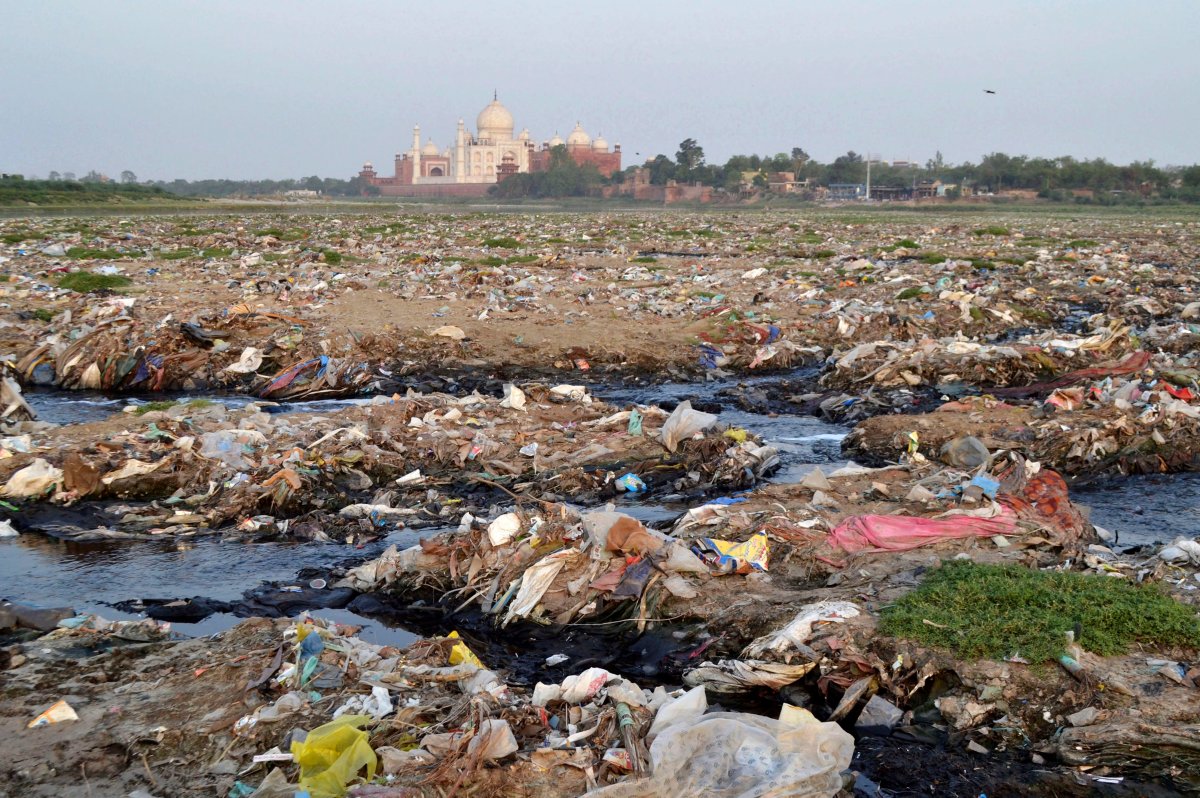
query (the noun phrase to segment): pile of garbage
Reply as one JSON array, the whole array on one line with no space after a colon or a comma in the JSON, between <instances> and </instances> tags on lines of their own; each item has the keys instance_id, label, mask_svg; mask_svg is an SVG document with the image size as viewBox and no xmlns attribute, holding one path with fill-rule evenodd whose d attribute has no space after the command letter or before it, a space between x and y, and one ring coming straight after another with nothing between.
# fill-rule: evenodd
<instances>
[{"instance_id":1,"label":"pile of garbage","mask_svg":"<svg viewBox=\"0 0 1200 798\"><path fill-rule=\"evenodd\" d=\"M2 771L10 787L38 781L72 785L84 773L91 780L158 795L202 787L217 794L244 796L407 796L463 788L496 790L535 789L538 795L661 798L686 794L784 794L831 798L842 789L853 752L853 738L835 723L818 721L806 709L785 705L778 718L710 708L703 687L687 690L647 689L601 668L589 668L552 684L539 683L530 690L507 685L500 669L489 668L457 635L417 641L403 648L371 644L355 636L355 628L304 616L295 620L251 621L212 637L109 653L73 664L85 675L111 673L117 658L135 663L104 689L81 688L68 700L61 699L13 734ZM65 663L67 639L76 646L129 630L97 623L64 627L37 641L38 654L9 667L7 694L21 694L33 706L45 689L39 680ZM48 758L42 740L54 728L71 735ZM57 771L37 778L29 768L49 764ZM142 681L153 671L154 686ZM190 721L178 724L181 709ZM124 696L139 693L134 705Z\"/></svg>"},{"instance_id":2,"label":"pile of garbage","mask_svg":"<svg viewBox=\"0 0 1200 798\"><path fill-rule=\"evenodd\" d=\"M659 408L635 405L623 410L595 401L583 386L531 384L523 388L508 384L503 396L424 394L375 398L364 404L330 409L334 413L270 413L267 406L253 404L236 411L213 402L183 402L111 422L50 428L34 434L0 439L7 457L0 459L1 494L10 502L66 504L105 501L110 525L42 530L73 539L191 534L220 528L253 539L281 536L301 539L362 541L402 526L441 526L457 520L465 508L483 511L498 498L518 495L551 501L596 499L665 488L677 493L748 487L779 465L777 453L745 431L718 424L716 416L694 410L686 401L669 414ZM25 514L17 511L12 519L21 526Z\"/></svg>"},{"instance_id":3,"label":"pile of garbage","mask_svg":"<svg viewBox=\"0 0 1200 798\"><path fill-rule=\"evenodd\" d=\"M1194 247L1183 232L1140 220L1115 220L1102 232L1087 223L1014 218L1010 227L973 230L959 224L903 220L858 225L820 218L806 228L782 214L716 219L703 215L603 214L506 217L358 216L347 218L260 215L190 219L20 220L0 224L0 295L9 306L0 318L0 344L25 384L132 392L226 388L278 397L342 395L393 387L395 377L443 370L448 362L551 371L697 374L790 369L880 341L879 358L864 357L884 382L934 379L928 349L895 359L890 346L951 339L979 345L976 369L957 368L963 379L999 385L1038 370L1038 357L991 351L1031 334L1069 342L1064 333L1100 332L1126 323L1151 344L1183 353L1198 334L1194 277L1174 262ZM830 386L840 387L865 375L843 365L831 374ZM1064 353L1041 347L1056 365Z\"/></svg>"},{"instance_id":4,"label":"pile of garbage","mask_svg":"<svg viewBox=\"0 0 1200 798\"><path fill-rule=\"evenodd\" d=\"M981 396L968 396L943 403L931 413L909 417L877 416L861 422L843 444L848 452L872 460L896 460L917 440L920 452L937 459L943 446L956 437L970 433L991 450L1012 450L1073 476L1191 471L1200 468L1200 384L1191 357L1153 356L1139 350L1116 363L1071 371L1053 380L1017 388L995 389Z\"/></svg>"}]
</instances>

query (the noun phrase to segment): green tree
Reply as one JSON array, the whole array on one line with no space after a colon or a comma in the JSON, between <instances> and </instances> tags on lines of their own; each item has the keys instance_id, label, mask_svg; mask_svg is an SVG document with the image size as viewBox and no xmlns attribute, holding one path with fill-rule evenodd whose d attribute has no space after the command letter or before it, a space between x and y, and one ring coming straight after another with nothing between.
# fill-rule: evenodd
<instances>
[{"instance_id":1,"label":"green tree","mask_svg":"<svg viewBox=\"0 0 1200 798\"><path fill-rule=\"evenodd\" d=\"M137 177L135 173L130 170L125 170L121 172L120 177L121 182L125 184L132 184L137 182Z\"/></svg>"},{"instance_id":2,"label":"green tree","mask_svg":"<svg viewBox=\"0 0 1200 798\"><path fill-rule=\"evenodd\" d=\"M693 138L687 138L680 143L678 152L676 154L676 163L678 167L676 174L676 179L691 180L695 171L705 163L705 157L703 149Z\"/></svg>"},{"instance_id":3,"label":"green tree","mask_svg":"<svg viewBox=\"0 0 1200 798\"><path fill-rule=\"evenodd\" d=\"M791 150L792 171L799 173L810 158L807 152L802 147L793 147Z\"/></svg>"},{"instance_id":4,"label":"green tree","mask_svg":"<svg viewBox=\"0 0 1200 798\"><path fill-rule=\"evenodd\" d=\"M839 157L828 167L826 178L829 183L861 183L865 181L866 169L862 156L852 150Z\"/></svg>"}]
</instances>

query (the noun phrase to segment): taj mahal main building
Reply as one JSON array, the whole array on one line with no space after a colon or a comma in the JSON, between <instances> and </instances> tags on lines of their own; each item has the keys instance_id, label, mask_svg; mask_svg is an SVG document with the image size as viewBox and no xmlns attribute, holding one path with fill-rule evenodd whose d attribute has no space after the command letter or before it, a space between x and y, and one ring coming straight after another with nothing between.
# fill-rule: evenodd
<instances>
[{"instance_id":1,"label":"taj mahal main building","mask_svg":"<svg viewBox=\"0 0 1200 798\"><path fill-rule=\"evenodd\" d=\"M453 146L441 150L431 139L422 146L419 126L414 127L411 149L395 156L395 171L392 177L379 177L370 162L366 163L358 175L364 183L378 187L383 196L484 196L491 185L511 174L544 171L549 168L551 150L561 144L576 163L594 165L601 174L608 176L621 169L621 147L618 143L610 150L604 137L591 138L578 122L565 141L557 135L537 146L526 128L514 136L514 117L495 97L476 117L476 133L469 132L461 118L458 122Z\"/></svg>"}]
</instances>

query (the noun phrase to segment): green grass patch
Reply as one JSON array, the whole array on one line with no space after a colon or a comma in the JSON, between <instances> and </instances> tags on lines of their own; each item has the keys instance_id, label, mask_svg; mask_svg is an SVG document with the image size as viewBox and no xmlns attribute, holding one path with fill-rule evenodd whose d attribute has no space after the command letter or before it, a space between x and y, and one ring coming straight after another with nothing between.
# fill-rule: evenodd
<instances>
[{"instance_id":1,"label":"green grass patch","mask_svg":"<svg viewBox=\"0 0 1200 798\"><path fill-rule=\"evenodd\" d=\"M904 289L897 294L896 299L899 300L906 300L918 298L924 293L923 287L913 286Z\"/></svg>"},{"instance_id":2,"label":"green grass patch","mask_svg":"<svg viewBox=\"0 0 1200 798\"><path fill-rule=\"evenodd\" d=\"M43 308L39 308L32 311L32 317L37 320L45 322L48 322L52 320L54 314L50 310Z\"/></svg>"},{"instance_id":3,"label":"green grass patch","mask_svg":"<svg viewBox=\"0 0 1200 798\"><path fill-rule=\"evenodd\" d=\"M913 249L919 249L919 245L914 241L908 238L897 241L895 246L898 248Z\"/></svg>"},{"instance_id":4,"label":"green grass patch","mask_svg":"<svg viewBox=\"0 0 1200 798\"><path fill-rule=\"evenodd\" d=\"M1098 245L1096 241L1085 239L1077 239L1066 242L1066 247L1076 249L1096 247Z\"/></svg>"},{"instance_id":5,"label":"green grass patch","mask_svg":"<svg viewBox=\"0 0 1200 798\"><path fill-rule=\"evenodd\" d=\"M133 284L131 279L121 275L104 275L81 271L64 275L58 282L59 287L81 293L88 293L103 290L112 290Z\"/></svg>"},{"instance_id":6,"label":"green grass patch","mask_svg":"<svg viewBox=\"0 0 1200 798\"><path fill-rule=\"evenodd\" d=\"M266 253L262 255L265 262L276 262L284 260L289 256L281 253Z\"/></svg>"},{"instance_id":7,"label":"green grass patch","mask_svg":"<svg viewBox=\"0 0 1200 798\"><path fill-rule=\"evenodd\" d=\"M817 259L826 259L834 257L837 253L833 250L821 249L823 250L818 250L812 253L811 257Z\"/></svg>"},{"instance_id":8,"label":"green grass patch","mask_svg":"<svg viewBox=\"0 0 1200 798\"><path fill-rule=\"evenodd\" d=\"M510 237L498 237L485 239L482 243L483 247L494 248L515 249L520 247L521 243L514 238Z\"/></svg>"},{"instance_id":9,"label":"green grass patch","mask_svg":"<svg viewBox=\"0 0 1200 798\"><path fill-rule=\"evenodd\" d=\"M191 409L201 409L213 406L217 403L209 399L197 398L183 402L179 400L171 400L151 401L139 406L133 411L135 415L141 416L151 412L166 411L181 405Z\"/></svg>"},{"instance_id":10,"label":"green grass patch","mask_svg":"<svg viewBox=\"0 0 1200 798\"><path fill-rule=\"evenodd\" d=\"M1050 323L1053 319L1052 315L1043 309L1014 304L1012 307L1019 315L1028 320L1043 323Z\"/></svg>"},{"instance_id":11,"label":"green grass patch","mask_svg":"<svg viewBox=\"0 0 1200 798\"><path fill-rule=\"evenodd\" d=\"M157 253L157 258L165 260L178 260L187 258L195 255L195 251L190 248L182 248L171 251L161 252Z\"/></svg>"},{"instance_id":12,"label":"green grass patch","mask_svg":"<svg viewBox=\"0 0 1200 798\"><path fill-rule=\"evenodd\" d=\"M229 257L232 253L232 248L220 247L212 247L202 250L201 255L205 258L222 258Z\"/></svg>"},{"instance_id":13,"label":"green grass patch","mask_svg":"<svg viewBox=\"0 0 1200 798\"><path fill-rule=\"evenodd\" d=\"M1007 236L1011 234L1011 232L1009 228L1001 226L985 226L987 227L978 228L973 231L974 235L979 236L989 235L994 236Z\"/></svg>"},{"instance_id":14,"label":"green grass patch","mask_svg":"<svg viewBox=\"0 0 1200 798\"><path fill-rule=\"evenodd\" d=\"M326 263L332 265L336 265L341 263L343 259L341 253L331 250L324 250L323 255Z\"/></svg>"},{"instance_id":15,"label":"green grass patch","mask_svg":"<svg viewBox=\"0 0 1200 798\"><path fill-rule=\"evenodd\" d=\"M476 260L473 262L480 265L496 267L504 264L506 259L496 256L487 256Z\"/></svg>"},{"instance_id":16,"label":"green grass patch","mask_svg":"<svg viewBox=\"0 0 1200 798\"><path fill-rule=\"evenodd\" d=\"M638 263L657 263L657 258L650 256L639 256L634 258L629 262Z\"/></svg>"},{"instance_id":17,"label":"green grass patch","mask_svg":"<svg viewBox=\"0 0 1200 798\"><path fill-rule=\"evenodd\" d=\"M1018 654L1034 664L1054 660L1064 651L1064 633L1079 625L1081 633L1076 641L1085 649L1104 656L1122 653L1134 642L1154 646L1200 647L1200 620L1194 610L1176 601L1152 584L1138 586L1118 578L1069 572L1040 571L1018 566L983 565L967 561L948 561L927 576L919 587L882 612L880 629L886 634L952 650L963 659L999 659Z\"/></svg>"},{"instance_id":18,"label":"green grass patch","mask_svg":"<svg viewBox=\"0 0 1200 798\"><path fill-rule=\"evenodd\" d=\"M271 236L281 241L290 242L300 241L308 236L308 232L299 228L286 230L278 228L269 228L253 232L256 237L264 237Z\"/></svg>"},{"instance_id":19,"label":"green grass patch","mask_svg":"<svg viewBox=\"0 0 1200 798\"><path fill-rule=\"evenodd\" d=\"M111 249L104 249L81 247L76 246L68 249L66 253L68 257L76 259L96 259L113 260L137 257L142 255L141 251L133 250L122 251Z\"/></svg>"},{"instance_id":20,"label":"green grass patch","mask_svg":"<svg viewBox=\"0 0 1200 798\"><path fill-rule=\"evenodd\" d=\"M141 416L153 412L166 411L176 406L179 402L172 400L166 400L164 401L153 401L140 405L133 411L135 415Z\"/></svg>"},{"instance_id":21,"label":"green grass patch","mask_svg":"<svg viewBox=\"0 0 1200 798\"><path fill-rule=\"evenodd\" d=\"M514 264L529 263L538 261L539 257L535 255L517 255L506 258L504 262L507 264Z\"/></svg>"},{"instance_id":22,"label":"green grass patch","mask_svg":"<svg viewBox=\"0 0 1200 798\"><path fill-rule=\"evenodd\" d=\"M936 253L928 253L920 256L918 259L922 262L931 265L941 264L947 260L947 256Z\"/></svg>"},{"instance_id":23,"label":"green grass patch","mask_svg":"<svg viewBox=\"0 0 1200 798\"><path fill-rule=\"evenodd\" d=\"M825 237L813 231L808 231L794 239L797 243L810 245L814 245L824 243Z\"/></svg>"},{"instance_id":24,"label":"green grass patch","mask_svg":"<svg viewBox=\"0 0 1200 798\"><path fill-rule=\"evenodd\" d=\"M29 230L18 230L0 235L0 241L9 244L17 244L31 239L35 236Z\"/></svg>"}]
</instances>

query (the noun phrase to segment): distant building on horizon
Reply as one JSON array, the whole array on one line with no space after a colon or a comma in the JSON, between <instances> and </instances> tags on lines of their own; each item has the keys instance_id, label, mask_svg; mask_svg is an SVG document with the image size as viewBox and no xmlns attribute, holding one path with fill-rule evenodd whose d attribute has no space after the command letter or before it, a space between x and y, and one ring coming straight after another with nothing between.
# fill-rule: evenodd
<instances>
[{"instance_id":1,"label":"distant building on horizon","mask_svg":"<svg viewBox=\"0 0 1200 798\"><path fill-rule=\"evenodd\" d=\"M441 150L431 139L422 145L419 124L413 128L412 147L406 152L396 154L393 177L380 177L368 161L357 176L366 184L376 186L383 196L484 196L491 185L512 174L545 171L549 168L552 148L562 145L577 164L592 164L606 178L621 169L621 147L618 143L610 150L604 137L591 138L579 122L564 141L557 135L537 146L526 128L516 135L513 116L495 97L477 116L475 134L466 129L464 119L459 119L453 146Z\"/></svg>"}]
</instances>

